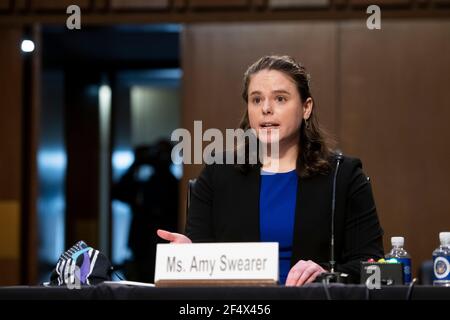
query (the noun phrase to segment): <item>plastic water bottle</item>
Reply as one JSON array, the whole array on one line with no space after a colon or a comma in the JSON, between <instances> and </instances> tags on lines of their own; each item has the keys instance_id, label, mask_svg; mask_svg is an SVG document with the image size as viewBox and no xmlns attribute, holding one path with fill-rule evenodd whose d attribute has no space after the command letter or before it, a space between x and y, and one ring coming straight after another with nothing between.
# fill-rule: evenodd
<instances>
[{"instance_id":1,"label":"plastic water bottle","mask_svg":"<svg viewBox=\"0 0 450 320\"><path fill-rule=\"evenodd\" d=\"M412 280L411 267L411 258L410 256L403 247L404 245L404 237L392 237L391 240L392 248L389 254L386 255L386 259L394 258L403 265L404 284L410 284Z\"/></svg>"},{"instance_id":2,"label":"plastic water bottle","mask_svg":"<svg viewBox=\"0 0 450 320\"><path fill-rule=\"evenodd\" d=\"M433 265L434 275L433 284L439 286L450 286L450 232L441 232L439 235L440 242L440 246L433 252Z\"/></svg>"}]
</instances>

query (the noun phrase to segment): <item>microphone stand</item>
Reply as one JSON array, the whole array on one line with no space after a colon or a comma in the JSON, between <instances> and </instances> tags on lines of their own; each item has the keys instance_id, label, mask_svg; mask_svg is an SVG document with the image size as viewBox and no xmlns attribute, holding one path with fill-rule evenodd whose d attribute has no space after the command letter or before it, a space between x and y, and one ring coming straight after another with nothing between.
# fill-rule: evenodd
<instances>
[{"instance_id":1,"label":"microphone stand","mask_svg":"<svg viewBox=\"0 0 450 320\"><path fill-rule=\"evenodd\" d=\"M322 273L316 278L316 282L321 282L327 285L331 283L347 283L348 275L344 273L335 272L335 263L336 265L335 256L335 230L334 226L335 212L336 190L336 184L337 176L340 164L343 159L343 154L339 150L336 155L336 168L334 174L333 182L332 199L331 222L331 228L330 259L330 271Z\"/></svg>"}]
</instances>

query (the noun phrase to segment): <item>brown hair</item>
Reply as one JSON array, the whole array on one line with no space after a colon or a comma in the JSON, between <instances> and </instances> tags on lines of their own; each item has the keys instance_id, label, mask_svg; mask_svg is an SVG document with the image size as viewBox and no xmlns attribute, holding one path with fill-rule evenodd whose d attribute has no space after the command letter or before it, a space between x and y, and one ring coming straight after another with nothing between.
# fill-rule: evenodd
<instances>
[{"instance_id":1,"label":"brown hair","mask_svg":"<svg viewBox=\"0 0 450 320\"><path fill-rule=\"evenodd\" d=\"M300 177L309 177L318 174L327 174L331 167L330 162L334 141L324 130L319 124L314 107L307 124L303 119L300 127L299 152L296 168L297 172ZM297 63L294 59L289 56L276 56L272 55L262 57L248 68L244 75L242 96L246 103L248 103L248 89L252 76L262 70L276 70L284 73L294 80L298 90L302 103L309 98L313 99L310 90L310 77L303 65ZM247 107L239 127L245 131L250 128L248 112ZM248 171L250 164L238 165L242 171Z\"/></svg>"}]
</instances>

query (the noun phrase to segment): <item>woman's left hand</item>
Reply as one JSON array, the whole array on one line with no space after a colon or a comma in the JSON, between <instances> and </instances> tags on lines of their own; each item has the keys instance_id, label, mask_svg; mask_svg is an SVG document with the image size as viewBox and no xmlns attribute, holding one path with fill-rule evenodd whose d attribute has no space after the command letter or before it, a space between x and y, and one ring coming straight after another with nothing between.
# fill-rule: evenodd
<instances>
[{"instance_id":1,"label":"woman's left hand","mask_svg":"<svg viewBox=\"0 0 450 320\"><path fill-rule=\"evenodd\" d=\"M288 274L286 282L286 286L301 286L313 282L319 274L327 271L321 267L321 266L310 260L306 261L300 260L291 268Z\"/></svg>"}]
</instances>

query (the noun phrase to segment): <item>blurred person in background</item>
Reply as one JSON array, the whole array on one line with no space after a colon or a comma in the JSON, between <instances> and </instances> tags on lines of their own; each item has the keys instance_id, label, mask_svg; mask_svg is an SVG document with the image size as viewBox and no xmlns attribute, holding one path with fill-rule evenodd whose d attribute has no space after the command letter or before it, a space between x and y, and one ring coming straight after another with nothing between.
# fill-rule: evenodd
<instances>
[{"instance_id":1,"label":"blurred person in background","mask_svg":"<svg viewBox=\"0 0 450 320\"><path fill-rule=\"evenodd\" d=\"M156 230L160 228L171 230L177 229L178 199L178 181L170 170L172 145L169 141L161 140L150 146L139 146L134 149L135 160L117 184L113 186L112 194L114 198L129 204L132 212L132 219L129 234L128 244L133 254L133 259L130 270L125 270L129 280L148 282L153 282L155 264L156 246L158 242L162 242L156 235Z\"/></svg>"}]
</instances>

